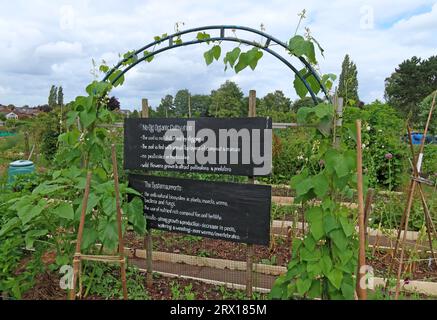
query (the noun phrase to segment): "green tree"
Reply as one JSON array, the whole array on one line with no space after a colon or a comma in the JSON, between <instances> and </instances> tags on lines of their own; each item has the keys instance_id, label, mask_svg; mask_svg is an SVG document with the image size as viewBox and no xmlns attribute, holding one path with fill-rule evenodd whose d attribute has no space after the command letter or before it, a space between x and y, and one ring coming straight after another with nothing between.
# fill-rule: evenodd
<instances>
[{"instance_id":1,"label":"green tree","mask_svg":"<svg viewBox=\"0 0 437 320\"><path fill-rule=\"evenodd\" d=\"M431 108L435 92L437 91L435 91L426 97L419 105L418 125L422 128L422 131L425 126L427 121L430 109ZM437 109L434 109L429 126L429 133L434 135L437 134L437 116L435 110ZM436 104L437 102L437 97L436 99Z\"/></svg>"},{"instance_id":2,"label":"green tree","mask_svg":"<svg viewBox=\"0 0 437 320\"><path fill-rule=\"evenodd\" d=\"M261 99L260 104L260 109L264 108L267 111L286 112L291 110L291 100L285 96L283 92L280 90L276 90L273 92L269 93Z\"/></svg>"},{"instance_id":3,"label":"green tree","mask_svg":"<svg viewBox=\"0 0 437 320\"><path fill-rule=\"evenodd\" d=\"M342 70L339 81L338 95L344 98L345 104L350 105L358 105L359 102L358 89L357 68L354 62L350 60L349 54L346 54L342 64Z\"/></svg>"},{"instance_id":4,"label":"green tree","mask_svg":"<svg viewBox=\"0 0 437 320\"><path fill-rule=\"evenodd\" d=\"M388 78L385 79L385 98L387 102L398 110L404 117L411 116L411 120L415 123L419 120L419 105L421 101L437 88L437 56L433 56L425 60L414 56L410 59L403 61Z\"/></svg>"},{"instance_id":5,"label":"green tree","mask_svg":"<svg viewBox=\"0 0 437 320\"><path fill-rule=\"evenodd\" d=\"M315 105L313 99L310 97L304 97L306 98L299 99L292 103L291 110L295 112L297 112L300 108L305 107L314 107ZM318 103L321 103L323 100L319 98L317 98Z\"/></svg>"},{"instance_id":6,"label":"green tree","mask_svg":"<svg viewBox=\"0 0 437 320\"><path fill-rule=\"evenodd\" d=\"M174 104L174 112L176 117L187 117L189 114L189 99L190 93L188 89L182 89L177 92L175 96L173 104Z\"/></svg>"},{"instance_id":7,"label":"green tree","mask_svg":"<svg viewBox=\"0 0 437 320\"><path fill-rule=\"evenodd\" d=\"M218 117L236 117L247 116L247 108L243 102L243 93L236 83L231 81L227 81L223 84L222 84L218 90L213 90L211 93L211 104L209 108L208 112L211 116Z\"/></svg>"},{"instance_id":8,"label":"green tree","mask_svg":"<svg viewBox=\"0 0 437 320\"><path fill-rule=\"evenodd\" d=\"M160 105L157 107L156 112L156 116L159 117L170 117L174 116L175 110L174 111L173 96L171 95L166 95L165 97L161 99Z\"/></svg>"},{"instance_id":9,"label":"green tree","mask_svg":"<svg viewBox=\"0 0 437 320\"><path fill-rule=\"evenodd\" d=\"M196 94L191 96L191 102L192 116L197 117L204 117L208 116L208 110L211 104L211 96L207 95Z\"/></svg>"},{"instance_id":10,"label":"green tree","mask_svg":"<svg viewBox=\"0 0 437 320\"><path fill-rule=\"evenodd\" d=\"M57 90L56 86L52 85L49 95L48 102L49 107L52 109L57 105Z\"/></svg>"},{"instance_id":11,"label":"green tree","mask_svg":"<svg viewBox=\"0 0 437 320\"><path fill-rule=\"evenodd\" d=\"M134 110L129 116L129 118L138 118L140 117L139 114L137 110Z\"/></svg>"},{"instance_id":12,"label":"green tree","mask_svg":"<svg viewBox=\"0 0 437 320\"><path fill-rule=\"evenodd\" d=\"M58 106L63 106L64 104L64 97L63 90L62 86L60 86L57 93L57 102Z\"/></svg>"}]
</instances>

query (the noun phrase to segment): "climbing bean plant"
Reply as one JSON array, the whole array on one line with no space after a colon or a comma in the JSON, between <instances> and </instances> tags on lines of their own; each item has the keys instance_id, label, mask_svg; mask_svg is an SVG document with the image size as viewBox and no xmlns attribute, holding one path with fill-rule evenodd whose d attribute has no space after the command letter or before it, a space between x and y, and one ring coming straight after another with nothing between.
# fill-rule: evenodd
<instances>
[{"instance_id":1,"label":"climbing bean plant","mask_svg":"<svg viewBox=\"0 0 437 320\"><path fill-rule=\"evenodd\" d=\"M356 236L354 219L349 210L340 206L338 199L352 196L352 188L356 187L356 154L354 150L339 147L333 148L330 128L333 121L333 106L329 104L320 104L313 108L301 108L298 112L298 121L302 123L309 123L317 126L313 133L312 139L318 143L318 150L314 156L318 158L319 168L305 168L297 175L291 179L291 186L296 192L296 201L304 204L308 208L305 213L305 218L308 223L309 233L302 239L294 239L292 246L292 256L287 268L287 272L279 277L275 282L270 294L271 298L280 299L306 298L341 299L354 299L355 282L353 277L357 264L358 241ZM316 205L314 200L320 200Z\"/></svg>"}]
</instances>

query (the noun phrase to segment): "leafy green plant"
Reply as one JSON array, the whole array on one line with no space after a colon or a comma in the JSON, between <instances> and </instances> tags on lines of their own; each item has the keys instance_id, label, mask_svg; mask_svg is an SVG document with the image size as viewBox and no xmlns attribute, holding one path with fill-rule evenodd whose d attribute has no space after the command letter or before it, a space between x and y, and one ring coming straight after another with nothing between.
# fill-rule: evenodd
<instances>
[{"instance_id":1,"label":"leafy green plant","mask_svg":"<svg viewBox=\"0 0 437 320\"><path fill-rule=\"evenodd\" d=\"M355 107L347 107L344 112L343 117L342 140L348 147L352 147L355 143L354 137L355 133L355 120L360 118L363 122L362 138L363 148L363 168L369 180L369 185L373 187L382 186L392 190L398 187L403 183L405 169L409 167L406 154L407 154L408 145L402 142L400 138L400 133L405 129L403 121L398 115L395 109L388 105L375 101L374 103L364 106L363 109Z\"/></svg>"},{"instance_id":2,"label":"leafy green plant","mask_svg":"<svg viewBox=\"0 0 437 320\"><path fill-rule=\"evenodd\" d=\"M92 263L91 268L93 268L93 273L90 274L85 271L82 275L82 280L84 284L85 292L84 297L95 296L103 298L107 300L110 299L119 299L123 298L122 287L120 281L119 268L111 265L100 263ZM127 280L128 298L132 300L149 300L150 298L145 287L145 276L137 268L129 266L126 271ZM96 276L96 281L92 281L92 276Z\"/></svg>"},{"instance_id":3,"label":"leafy green plant","mask_svg":"<svg viewBox=\"0 0 437 320\"><path fill-rule=\"evenodd\" d=\"M317 140L320 144L315 155L321 164L319 169L305 168L291 180L291 186L296 192L296 201L306 204L308 208L305 213L305 217L308 223L310 232L305 236L303 240L295 239L292 246L292 257L285 274L280 276L275 282L269 297L276 299L306 298L341 299L354 299L354 282L353 275L356 270L356 264L357 240L355 235L354 222L347 209L340 207L339 203L334 200L341 196L350 196L352 189L356 183L356 176L355 151L344 148L335 148L331 147L330 130L333 114L333 105L320 104L314 108L301 108L298 113L298 122L315 124L317 128L314 132L313 141ZM321 201L321 205L312 205L312 200L317 198Z\"/></svg>"}]
</instances>

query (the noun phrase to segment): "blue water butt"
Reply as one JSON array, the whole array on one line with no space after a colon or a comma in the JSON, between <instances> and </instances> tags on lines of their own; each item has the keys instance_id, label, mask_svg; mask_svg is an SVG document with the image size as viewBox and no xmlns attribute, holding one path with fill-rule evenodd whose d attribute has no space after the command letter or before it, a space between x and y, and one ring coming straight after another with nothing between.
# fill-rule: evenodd
<instances>
[{"instance_id":1,"label":"blue water butt","mask_svg":"<svg viewBox=\"0 0 437 320\"><path fill-rule=\"evenodd\" d=\"M29 174L34 172L35 171L35 167L33 162L28 160L19 160L12 162L9 164L8 175L8 182L9 184L14 182L15 178L15 176L22 174Z\"/></svg>"}]
</instances>

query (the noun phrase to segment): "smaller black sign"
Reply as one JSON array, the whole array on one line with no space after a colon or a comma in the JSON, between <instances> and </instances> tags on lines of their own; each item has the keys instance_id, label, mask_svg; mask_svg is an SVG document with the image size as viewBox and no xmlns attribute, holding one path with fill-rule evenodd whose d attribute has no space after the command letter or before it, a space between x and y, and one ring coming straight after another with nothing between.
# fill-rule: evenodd
<instances>
[{"instance_id":1,"label":"smaller black sign","mask_svg":"<svg viewBox=\"0 0 437 320\"><path fill-rule=\"evenodd\" d=\"M217 182L208 182L184 179L135 175L129 175L129 185L142 194L144 203L144 211L149 227L162 230L230 241L253 244L268 245L270 236L271 186Z\"/></svg>"}]
</instances>

